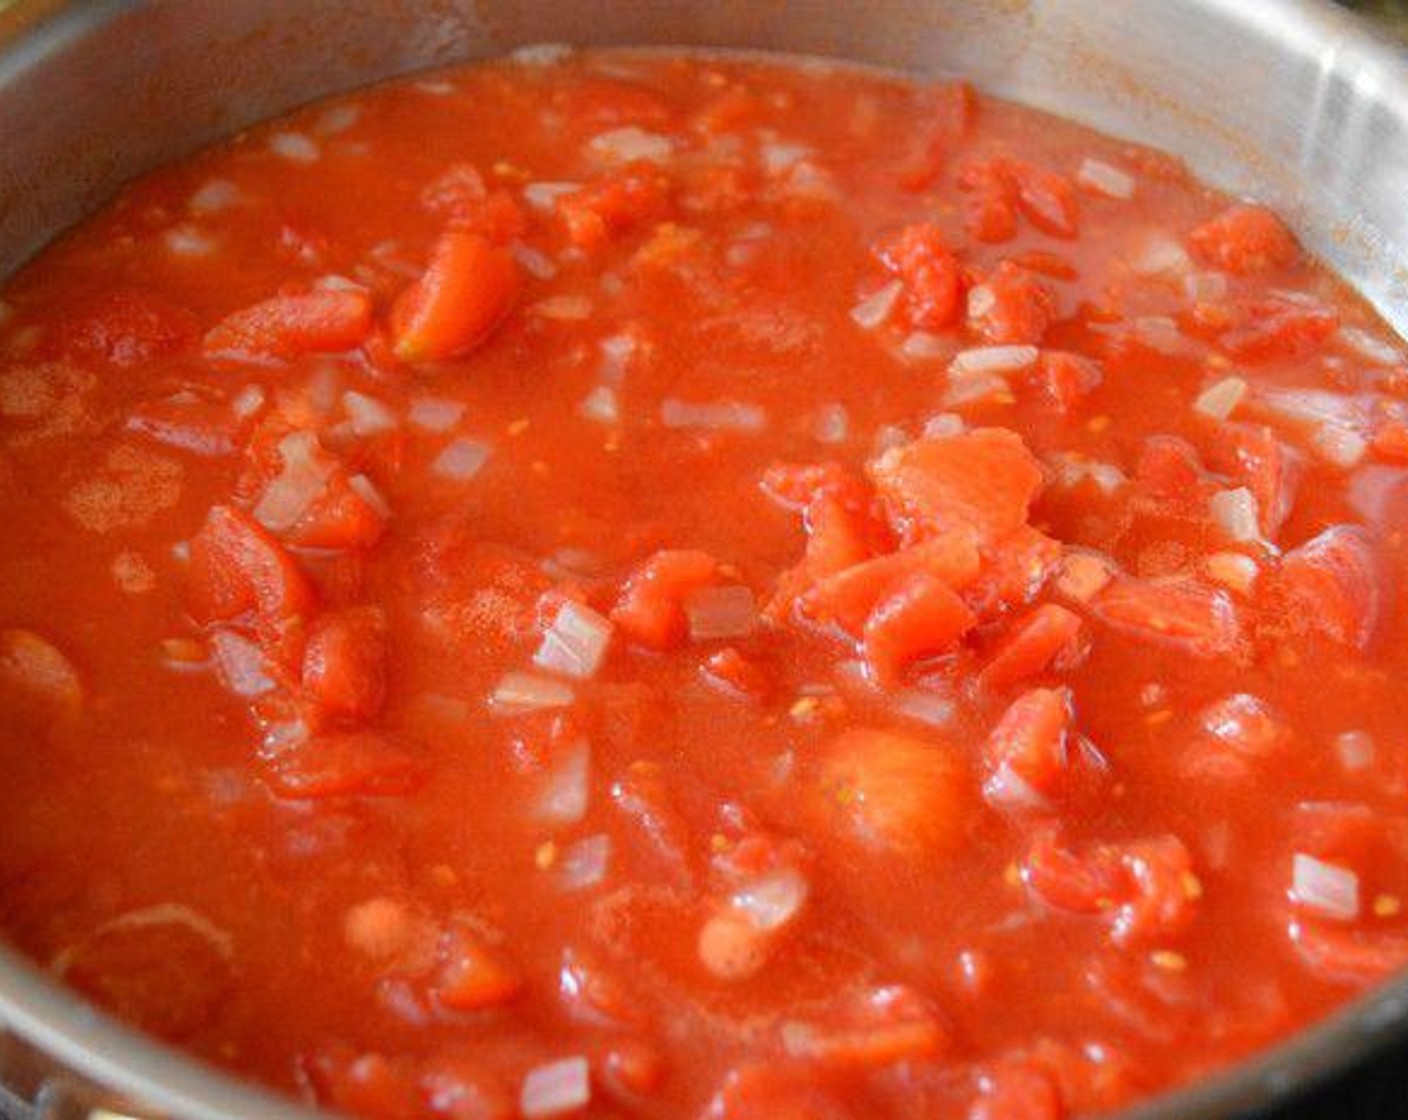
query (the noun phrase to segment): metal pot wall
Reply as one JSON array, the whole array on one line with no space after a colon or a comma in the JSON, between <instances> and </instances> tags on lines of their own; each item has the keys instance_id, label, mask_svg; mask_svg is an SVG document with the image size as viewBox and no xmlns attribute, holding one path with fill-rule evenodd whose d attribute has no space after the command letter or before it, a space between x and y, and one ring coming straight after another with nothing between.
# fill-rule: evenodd
<instances>
[{"instance_id":1,"label":"metal pot wall","mask_svg":"<svg viewBox=\"0 0 1408 1120\"><path fill-rule=\"evenodd\" d=\"M496 53L527 42L666 44L780 50L837 56L918 73L960 72L992 91L1176 153L1204 178L1229 190L1253 190L1289 214L1307 243L1355 285L1401 332L1408 328L1408 58L1337 9L1316 0L869 0L658 0L149 0L21 0L0 6L0 276L11 271L53 235L101 203L125 179L250 123L311 99L415 69ZM188 1061L110 1021L0 946L0 1083L0 1115L60 1118L169 1116L176 1120L227 1120L311 1116L296 1106ZM1408 1027L1408 978L1398 979L1319 1027L1217 1079L1141 1107L1125 1120L1212 1120L1273 1103L1361 1057L1385 1037Z\"/></svg>"}]
</instances>

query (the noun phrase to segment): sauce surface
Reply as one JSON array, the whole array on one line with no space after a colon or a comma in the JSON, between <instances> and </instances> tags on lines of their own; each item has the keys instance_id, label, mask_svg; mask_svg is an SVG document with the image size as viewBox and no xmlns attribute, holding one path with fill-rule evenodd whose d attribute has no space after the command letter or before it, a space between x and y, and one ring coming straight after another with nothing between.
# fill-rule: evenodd
<instances>
[{"instance_id":1,"label":"sauce surface","mask_svg":"<svg viewBox=\"0 0 1408 1120\"><path fill-rule=\"evenodd\" d=\"M372 89L304 110L139 181L10 280L0 300L0 927L15 945L117 1015L212 1062L361 1117L1049 1120L1098 1113L1201 1077L1310 1023L1408 961L1408 715L1403 577L1408 567L1408 373L1400 343L1264 209L1210 192L1168 158L951 84L930 85L779 61L546 52Z\"/></svg>"}]
</instances>

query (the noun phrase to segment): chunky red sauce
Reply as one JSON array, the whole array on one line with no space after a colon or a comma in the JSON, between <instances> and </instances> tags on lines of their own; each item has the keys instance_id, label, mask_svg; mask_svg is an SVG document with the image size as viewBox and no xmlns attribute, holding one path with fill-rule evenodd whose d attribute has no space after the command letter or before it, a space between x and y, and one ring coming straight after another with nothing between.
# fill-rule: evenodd
<instances>
[{"instance_id":1,"label":"chunky red sauce","mask_svg":"<svg viewBox=\"0 0 1408 1120\"><path fill-rule=\"evenodd\" d=\"M1098 1112L1209 1073L1321 1016L1408 959L1404 608L1408 374L1398 342L1264 210L1210 193L1167 158L969 91L778 63L606 55L497 64L381 88L311 108L139 182L9 282L0 329L0 773L0 920L22 950L115 1013L213 1062L363 1117L940 1118L1040 1120Z\"/></svg>"}]
</instances>

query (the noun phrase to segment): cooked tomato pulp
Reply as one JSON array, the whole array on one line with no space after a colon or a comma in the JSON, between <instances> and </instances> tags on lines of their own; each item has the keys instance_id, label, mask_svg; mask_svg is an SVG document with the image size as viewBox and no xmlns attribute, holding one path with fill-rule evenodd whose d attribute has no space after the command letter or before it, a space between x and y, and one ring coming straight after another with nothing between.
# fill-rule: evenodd
<instances>
[{"instance_id":1,"label":"cooked tomato pulp","mask_svg":"<svg viewBox=\"0 0 1408 1120\"><path fill-rule=\"evenodd\" d=\"M14 277L0 303L0 919L13 944L117 1015L212 1062L362 1117L945 1118L1046 1120L1107 1110L1218 1069L1318 1018L1408 959L1404 576L1408 475L1408 373L1398 341L1263 208L1209 192L1166 157L970 91L782 61L543 52L363 92L302 111L142 180Z\"/></svg>"}]
</instances>

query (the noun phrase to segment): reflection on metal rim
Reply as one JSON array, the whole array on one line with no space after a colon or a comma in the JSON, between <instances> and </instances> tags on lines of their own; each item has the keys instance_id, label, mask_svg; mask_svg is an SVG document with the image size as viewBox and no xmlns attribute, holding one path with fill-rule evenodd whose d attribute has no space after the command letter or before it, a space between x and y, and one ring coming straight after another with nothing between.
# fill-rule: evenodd
<instances>
[{"instance_id":1,"label":"reflection on metal rim","mask_svg":"<svg viewBox=\"0 0 1408 1120\"><path fill-rule=\"evenodd\" d=\"M68 5L20 0L0 7L0 275L10 271L53 234L100 203L126 178L247 124L315 97L400 73L540 41L778 49L840 57L922 73L961 71L992 91L1179 154L1202 176L1227 189L1255 189L1292 215L1306 242L1364 293L1402 331L1408 322L1408 207L1402 206L1402 184L1408 181L1408 61L1345 13L1317 0L1126 0L1116 21L1106 0L876 0L863 6L810 0L614 3L609 0L298 0L106 0ZM0 1050L0 1075L28 1101L43 1091L72 1093L73 1105L51 1115L169 1116L179 1120L313 1119L306 1109L169 1051L98 1013L11 952L0 947L0 1023L28 1045ZM1121 1120L1215 1120L1266 1107L1359 1059L1408 1026L1408 977L1399 977L1319 1025L1219 1076L1137 1107Z\"/></svg>"}]
</instances>

